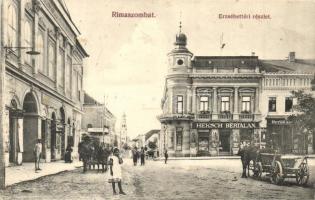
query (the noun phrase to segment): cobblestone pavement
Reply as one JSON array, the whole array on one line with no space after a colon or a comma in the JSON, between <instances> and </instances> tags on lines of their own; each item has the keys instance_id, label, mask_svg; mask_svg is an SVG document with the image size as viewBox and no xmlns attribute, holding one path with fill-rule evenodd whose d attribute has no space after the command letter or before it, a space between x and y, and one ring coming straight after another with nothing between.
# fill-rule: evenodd
<instances>
[{"instance_id":1,"label":"cobblestone pavement","mask_svg":"<svg viewBox=\"0 0 315 200\"><path fill-rule=\"evenodd\" d=\"M188 199L186 200L216 199L314 199L314 189L313 184L315 184L315 162L310 162L311 174L310 184L306 187L297 186L293 181L289 181L281 186L274 185L264 178L261 180L255 180L251 178L244 179L239 178L241 173L239 160L193 160L185 161L181 160L171 161L166 165L160 161L147 161L146 166L132 166L131 161L126 159L123 168L123 187L127 195L113 195L111 186L107 181L108 174L93 171L83 174L81 169L50 176L43 177L34 181L25 182L10 186L4 191L0 191L0 195L1 199L102 199L154 199Z\"/></svg>"}]
</instances>

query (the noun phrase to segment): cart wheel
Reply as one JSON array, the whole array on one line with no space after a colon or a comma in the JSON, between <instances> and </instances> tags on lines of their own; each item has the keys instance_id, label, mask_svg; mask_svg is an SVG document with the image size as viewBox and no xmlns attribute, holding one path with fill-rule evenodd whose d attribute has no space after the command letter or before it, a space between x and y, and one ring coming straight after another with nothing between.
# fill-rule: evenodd
<instances>
[{"instance_id":1,"label":"cart wheel","mask_svg":"<svg viewBox=\"0 0 315 200\"><path fill-rule=\"evenodd\" d=\"M306 185L309 179L309 168L307 164L308 163L302 163L300 166L300 167L297 173L296 174L296 180L297 184L302 185Z\"/></svg>"},{"instance_id":2,"label":"cart wheel","mask_svg":"<svg viewBox=\"0 0 315 200\"><path fill-rule=\"evenodd\" d=\"M259 162L256 162L254 166L254 163L252 163L252 167L253 177L256 178L260 177L261 176Z\"/></svg>"},{"instance_id":3,"label":"cart wheel","mask_svg":"<svg viewBox=\"0 0 315 200\"><path fill-rule=\"evenodd\" d=\"M256 165L256 173L258 178L261 178L263 169L262 170L262 166L261 162L257 162Z\"/></svg>"},{"instance_id":4,"label":"cart wheel","mask_svg":"<svg viewBox=\"0 0 315 200\"><path fill-rule=\"evenodd\" d=\"M271 170L271 174L270 178L272 183L275 184L279 185L280 184L284 181L283 174L282 166L280 162L279 161L275 161L274 165Z\"/></svg>"}]
</instances>

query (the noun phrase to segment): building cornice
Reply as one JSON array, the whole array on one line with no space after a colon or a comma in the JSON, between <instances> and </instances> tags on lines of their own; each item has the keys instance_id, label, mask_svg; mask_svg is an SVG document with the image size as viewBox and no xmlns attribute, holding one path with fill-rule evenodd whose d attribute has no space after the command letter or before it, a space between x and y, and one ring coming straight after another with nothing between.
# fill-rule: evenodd
<instances>
[{"instance_id":1,"label":"building cornice","mask_svg":"<svg viewBox=\"0 0 315 200\"><path fill-rule=\"evenodd\" d=\"M7 72L13 75L14 77L31 84L46 92L50 95L64 102L73 107L73 109L81 113L83 113L84 112L80 109L82 108L77 107L75 102L74 102L70 99L62 95L61 95L55 90L49 87L42 83L38 80L26 73L14 67L7 65L6 66L6 72Z\"/></svg>"},{"instance_id":2,"label":"building cornice","mask_svg":"<svg viewBox=\"0 0 315 200\"><path fill-rule=\"evenodd\" d=\"M192 74L189 74L189 77L194 78L214 78L218 79L225 78L239 78L243 79L256 78L262 78L263 76L262 74L258 73L196 73Z\"/></svg>"}]
</instances>

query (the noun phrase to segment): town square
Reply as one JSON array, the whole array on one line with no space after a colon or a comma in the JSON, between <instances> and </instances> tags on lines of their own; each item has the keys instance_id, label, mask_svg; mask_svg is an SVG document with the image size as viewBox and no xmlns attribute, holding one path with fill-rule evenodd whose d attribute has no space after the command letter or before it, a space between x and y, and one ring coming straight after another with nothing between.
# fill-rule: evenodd
<instances>
[{"instance_id":1,"label":"town square","mask_svg":"<svg viewBox=\"0 0 315 200\"><path fill-rule=\"evenodd\" d=\"M315 199L315 27L312 21L315 16L315 2L306 0L267 2L259 0L188 1L100 0L0 0L0 48L1 52L0 75L0 199L201 199Z\"/></svg>"}]
</instances>

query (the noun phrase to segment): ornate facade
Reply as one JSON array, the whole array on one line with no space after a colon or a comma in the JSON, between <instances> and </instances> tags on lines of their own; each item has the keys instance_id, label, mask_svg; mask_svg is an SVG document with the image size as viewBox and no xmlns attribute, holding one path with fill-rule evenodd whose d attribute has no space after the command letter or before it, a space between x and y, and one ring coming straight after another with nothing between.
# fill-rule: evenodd
<instances>
[{"instance_id":1,"label":"ornate facade","mask_svg":"<svg viewBox=\"0 0 315 200\"><path fill-rule=\"evenodd\" d=\"M83 71L83 61L88 55L78 40L80 33L72 21L68 12L61 1L43 0L3 0L1 6L1 40L2 48L6 47L5 58L3 64L5 68L5 94L4 133L2 133L4 138L6 163L13 165L33 161L33 148L37 139L42 139L43 149L42 158L47 162L62 159L67 145L73 146L76 153L80 135L83 97L82 83ZM30 49L38 51L39 55L34 56L26 54Z\"/></svg>"},{"instance_id":2,"label":"ornate facade","mask_svg":"<svg viewBox=\"0 0 315 200\"><path fill-rule=\"evenodd\" d=\"M186 48L187 40L186 35L180 32L176 36L175 47L168 55L168 72L166 77L164 94L161 105L163 114L158 117L161 123L160 141L160 151L167 149L170 156L204 156L235 155L239 149L240 142L245 141L254 141L255 144L262 146L262 139L265 140L266 122L265 118L268 114L262 105L268 103L265 98L270 91L266 83L273 75L268 72L280 70L276 69L270 70L256 55L248 56L195 56ZM300 73L302 79L310 79L310 74ZM282 82L286 75L282 75L278 74L277 79ZM290 92L289 88L285 88L286 92ZM304 86L310 89L310 84Z\"/></svg>"}]
</instances>

